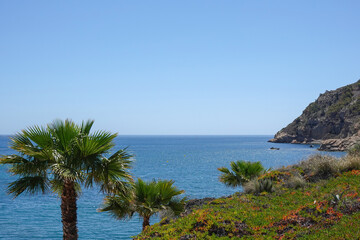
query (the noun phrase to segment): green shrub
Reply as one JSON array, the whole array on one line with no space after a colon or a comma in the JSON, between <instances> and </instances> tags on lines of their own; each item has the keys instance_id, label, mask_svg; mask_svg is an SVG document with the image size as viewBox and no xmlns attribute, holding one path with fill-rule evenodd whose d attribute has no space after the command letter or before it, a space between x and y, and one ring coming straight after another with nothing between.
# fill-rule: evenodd
<instances>
[{"instance_id":1,"label":"green shrub","mask_svg":"<svg viewBox=\"0 0 360 240\"><path fill-rule=\"evenodd\" d=\"M310 104L309 105L305 110L305 112L310 114L318 112L320 109L320 108L317 102L314 102Z\"/></svg>"},{"instance_id":2,"label":"green shrub","mask_svg":"<svg viewBox=\"0 0 360 240\"><path fill-rule=\"evenodd\" d=\"M286 181L284 185L286 186L284 187L295 189L304 188L306 186L306 182L305 179L300 176L293 176L291 177Z\"/></svg>"},{"instance_id":3,"label":"green shrub","mask_svg":"<svg viewBox=\"0 0 360 240\"><path fill-rule=\"evenodd\" d=\"M357 144L354 146L349 150L348 151L348 155L353 156L359 156L360 158L360 144Z\"/></svg>"},{"instance_id":4,"label":"green shrub","mask_svg":"<svg viewBox=\"0 0 360 240\"><path fill-rule=\"evenodd\" d=\"M331 116L337 116L341 109L348 105L352 100L353 95L351 86L347 86L341 93L337 101L329 107L326 113L326 115Z\"/></svg>"},{"instance_id":5,"label":"green shrub","mask_svg":"<svg viewBox=\"0 0 360 240\"><path fill-rule=\"evenodd\" d=\"M348 155L342 158L340 164L341 171L344 172L354 170L360 170L360 155L352 155L348 154Z\"/></svg>"},{"instance_id":6,"label":"green shrub","mask_svg":"<svg viewBox=\"0 0 360 240\"><path fill-rule=\"evenodd\" d=\"M360 80L358 80L355 84L355 88L356 90L360 90Z\"/></svg>"},{"instance_id":7,"label":"green shrub","mask_svg":"<svg viewBox=\"0 0 360 240\"><path fill-rule=\"evenodd\" d=\"M275 182L281 182L285 180L290 178L291 175L292 174L287 171L284 171L280 169L277 170L269 171L259 177L259 179L270 179Z\"/></svg>"},{"instance_id":8,"label":"green shrub","mask_svg":"<svg viewBox=\"0 0 360 240\"><path fill-rule=\"evenodd\" d=\"M301 162L299 165L304 171L305 174L309 176L306 176L313 179L321 179L328 178L332 176L336 176L336 174L338 174L340 170L340 166L339 162L337 158L326 155L317 154L312 156L311 156L306 160Z\"/></svg>"},{"instance_id":9,"label":"green shrub","mask_svg":"<svg viewBox=\"0 0 360 240\"><path fill-rule=\"evenodd\" d=\"M349 112L352 114L358 114L360 111L360 99L358 99L350 106L349 107Z\"/></svg>"},{"instance_id":10,"label":"green shrub","mask_svg":"<svg viewBox=\"0 0 360 240\"><path fill-rule=\"evenodd\" d=\"M263 192L268 192L270 193L274 191L274 185L272 180L270 179L263 179L257 180L259 179L254 179L249 182L245 184L244 184L243 188L245 193L251 193L257 195Z\"/></svg>"}]
</instances>

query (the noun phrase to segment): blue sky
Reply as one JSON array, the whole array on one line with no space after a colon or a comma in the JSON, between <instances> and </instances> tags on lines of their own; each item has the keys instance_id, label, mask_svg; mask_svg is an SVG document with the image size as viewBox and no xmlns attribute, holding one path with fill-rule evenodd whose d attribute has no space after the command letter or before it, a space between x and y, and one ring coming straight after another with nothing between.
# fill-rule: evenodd
<instances>
[{"instance_id":1,"label":"blue sky","mask_svg":"<svg viewBox=\"0 0 360 240\"><path fill-rule=\"evenodd\" d=\"M273 134L301 114L304 108L326 90L331 90L356 81L360 78L360 25L360 1L210 1L88 1L0 1L0 90L0 134L11 134L34 124L44 125L57 118L70 118L78 122L85 119L95 119L95 127L125 134Z\"/></svg>"}]
</instances>

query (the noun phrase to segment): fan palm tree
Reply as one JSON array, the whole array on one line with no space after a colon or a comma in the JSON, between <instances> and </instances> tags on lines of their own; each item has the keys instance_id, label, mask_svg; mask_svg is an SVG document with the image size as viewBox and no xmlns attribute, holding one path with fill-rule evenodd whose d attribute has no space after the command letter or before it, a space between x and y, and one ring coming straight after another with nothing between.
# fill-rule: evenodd
<instances>
[{"instance_id":1,"label":"fan palm tree","mask_svg":"<svg viewBox=\"0 0 360 240\"><path fill-rule=\"evenodd\" d=\"M222 167L217 169L222 173L219 179L222 182L227 186L231 187L235 187L240 186L254 178L266 171L260 162L239 161L233 162L233 160L230 164L230 166L232 171L231 172L228 168Z\"/></svg>"},{"instance_id":2,"label":"fan palm tree","mask_svg":"<svg viewBox=\"0 0 360 240\"><path fill-rule=\"evenodd\" d=\"M125 149L119 150L109 157L107 157L110 150L114 145L113 141L117 134L113 134L105 131L97 131L91 135L90 132L94 121L83 122L80 126L69 120L57 120L45 127L34 126L20 132L11 138L11 148L19 153L0 157L0 164L10 164L9 172L20 177L16 180L8 185L8 193L16 197L25 192L33 194L39 192L45 193L49 191L57 192L61 199L61 209L63 228L63 239L69 240L78 239L77 222L77 199L82 186L87 188L91 187L95 184L99 186L101 191L108 193L114 191L124 191L132 185L132 178L128 171L131 163L131 155L127 154Z\"/></svg>"},{"instance_id":3,"label":"fan palm tree","mask_svg":"<svg viewBox=\"0 0 360 240\"><path fill-rule=\"evenodd\" d=\"M98 210L101 212L108 212L116 218L121 219L131 218L137 212L143 219L143 225L142 230L143 230L150 225L150 217L159 213L161 218L168 216L178 216L184 209L186 198L178 198L177 196L183 193L183 190L179 190L173 185L174 181L163 180L146 182L140 179L139 179L135 184L131 194L127 194L117 193L107 196L101 209Z\"/></svg>"}]
</instances>

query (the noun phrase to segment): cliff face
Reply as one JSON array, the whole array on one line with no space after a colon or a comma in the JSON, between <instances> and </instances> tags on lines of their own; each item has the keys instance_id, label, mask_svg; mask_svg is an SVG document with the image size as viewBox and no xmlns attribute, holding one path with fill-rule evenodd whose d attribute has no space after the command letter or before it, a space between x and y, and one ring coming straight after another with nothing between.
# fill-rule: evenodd
<instances>
[{"instance_id":1,"label":"cliff face","mask_svg":"<svg viewBox=\"0 0 360 240\"><path fill-rule=\"evenodd\" d=\"M297 118L286 127L281 130L275 135L274 139L269 140L270 142L281 143L321 143L319 150L336 151L343 151L351 147L355 144L360 142L360 79L358 82L332 91L327 91L323 94L320 95L316 101L309 104L300 117Z\"/></svg>"}]
</instances>

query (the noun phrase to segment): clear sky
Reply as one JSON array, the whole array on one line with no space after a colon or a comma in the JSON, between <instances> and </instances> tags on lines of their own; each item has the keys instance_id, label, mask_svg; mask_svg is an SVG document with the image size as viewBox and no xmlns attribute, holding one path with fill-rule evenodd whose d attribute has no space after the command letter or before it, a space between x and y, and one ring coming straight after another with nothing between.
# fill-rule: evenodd
<instances>
[{"instance_id":1,"label":"clear sky","mask_svg":"<svg viewBox=\"0 0 360 240\"><path fill-rule=\"evenodd\" d=\"M304 108L322 93L357 81L360 77L360 1L334 1L328 0L284 1L216 1L208 0L156 1L89 1L36 1L0 0L0 134L11 134L34 124L44 125L57 118L70 118L78 122L88 119L95 119L95 128L126 134L274 134L301 114Z\"/></svg>"}]
</instances>

